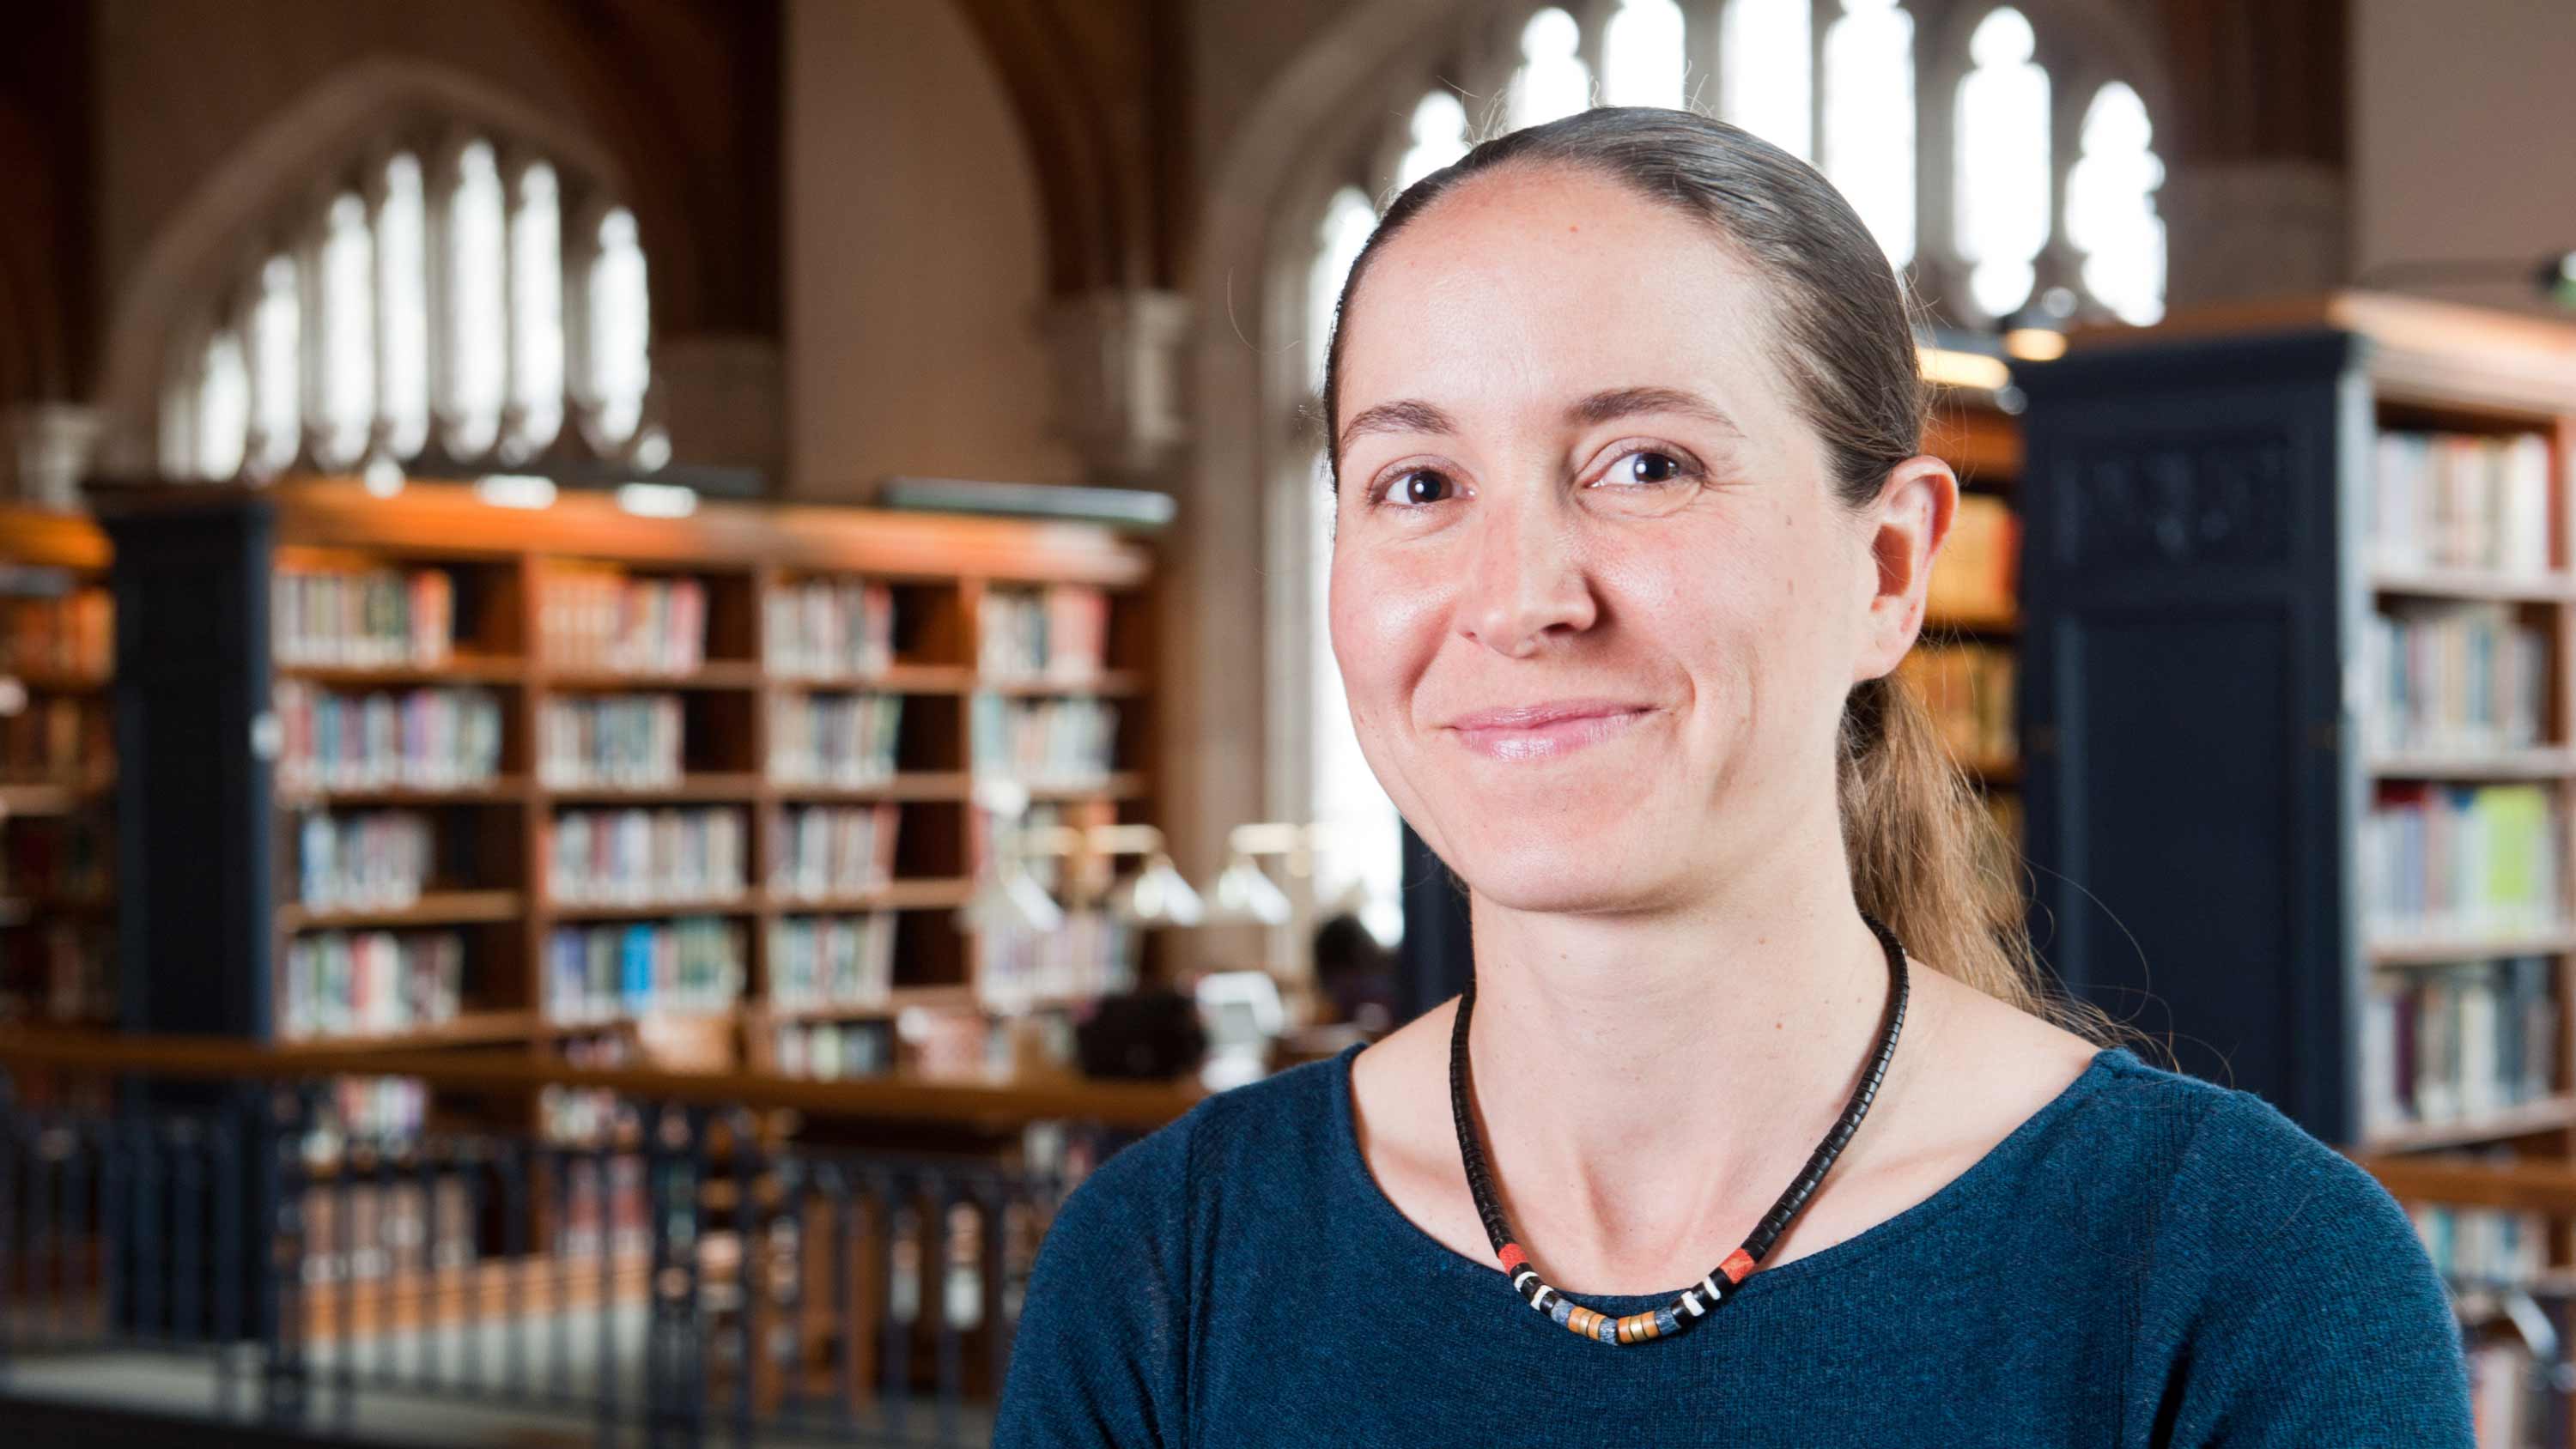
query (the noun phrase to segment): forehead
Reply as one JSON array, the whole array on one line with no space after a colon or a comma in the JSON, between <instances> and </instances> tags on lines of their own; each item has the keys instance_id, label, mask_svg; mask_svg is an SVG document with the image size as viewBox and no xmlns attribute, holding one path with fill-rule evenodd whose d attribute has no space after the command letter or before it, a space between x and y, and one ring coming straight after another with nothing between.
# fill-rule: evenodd
<instances>
[{"instance_id":1,"label":"forehead","mask_svg":"<svg viewBox=\"0 0 2576 1449\"><path fill-rule=\"evenodd\" d=\"M1372 260L1344 322L1338 414L1343 418L1377 402L1416 397L1486 426L1539 415L1521 410L1615 386L1664 385L1699 390L1757 433L1787 418L1769 365L1769 289L1707 223L1607 178L1571 168L1521 168L1483 174L1460 184L1388 241Z\"/></svg>"}]
</instances>

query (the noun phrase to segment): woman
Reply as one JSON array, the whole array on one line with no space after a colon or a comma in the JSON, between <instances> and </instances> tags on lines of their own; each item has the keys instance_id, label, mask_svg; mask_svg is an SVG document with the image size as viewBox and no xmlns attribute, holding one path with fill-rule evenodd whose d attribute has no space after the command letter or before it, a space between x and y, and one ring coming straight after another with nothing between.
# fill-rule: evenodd
<instances>
[{"instance_id":1,"label":"woman","mask_svg":"<svg viewBox=\"0 0 2576 1449\"><path fill-rule=\"evenodd\" d=\"M1900 284L1849 204L1808 167L1738 129L1677 111L1601 108L1487 142L1395 201L1345 283L1324 392L1337 504L1329 620L1360 744L1397 806L1470 891L1476 977L1468 992L1370 1046L1216 1097L1108 1162L1068 1198L1037 1260L1000 1415L1001 1445L1504 1444L1587 1438L1695 1445L2468 1445L2466 1378L2444 1292L2398 1207L2368 1177L2257 1098L2152 1066L2040 983L1998 842L1891 673L1915 639L1958 484L1921 446L1920 380Z\"/></svg>"}]
</instances>

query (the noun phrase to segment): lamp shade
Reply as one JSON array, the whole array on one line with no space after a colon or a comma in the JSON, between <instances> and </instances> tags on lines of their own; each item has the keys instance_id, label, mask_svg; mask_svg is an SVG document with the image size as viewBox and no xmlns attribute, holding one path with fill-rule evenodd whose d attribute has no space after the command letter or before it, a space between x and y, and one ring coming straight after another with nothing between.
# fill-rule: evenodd
<instances>
[{"instance_id":1,"label":"lamp shade","mask_svg":"<svg viewBox=\"0 0 2576 1449\"><path fill-rule=\"evenodd\" d=\"M1236 852L1211 888L1208 921L1212 924L1249 924L1278 925L1286 923L1294 912L1289 898L1251 856Z\"/></svg>"},{"instance_id":2,"label":"lamp shade","mask_svg":"<svg viewBox=\"0 0 2576 1449\"><path fill-rule=\"evenodd\" d=\"M1205 906L1198 894L1174 866L1168 854L1156 850L1139 872L1120 881L1109 893L1109 907L1119 919L1135 925L1196 926L1205 918Z\"/></svg>"},{"instance_id":3,"label":"lamp shade","mask_svg":"<svg viewBox=\"0 0 2576 1449\"><path fill-rule=\"evenodd\" d=\"M1015 865L985 876L957 911L955 920L962 929L978 932L1048 932L1062 927L1065 913L1044 887L1024 869Z\"/></svg>"}]
</instances>

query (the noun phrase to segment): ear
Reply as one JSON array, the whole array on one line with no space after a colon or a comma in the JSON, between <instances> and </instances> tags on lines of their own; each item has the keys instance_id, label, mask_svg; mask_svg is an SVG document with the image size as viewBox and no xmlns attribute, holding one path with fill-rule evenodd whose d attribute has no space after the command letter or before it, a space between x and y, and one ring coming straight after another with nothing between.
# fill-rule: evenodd
<instances>
[{"instance_id":1,"label":"ear","mask_svg":"<svg viewBox=\"0 0 2576 1449\"><path fill-rule=\"evenodd\" d=\"M1854 683L1888 674L1910 649L1922 626L1933 565L1955 517L1959 488L1950 466L1935 457L1916 455L1891 470L1864 526L1878 581L1864 623L1863 647L1855 662Z\"/></svg>"}]
</instances>

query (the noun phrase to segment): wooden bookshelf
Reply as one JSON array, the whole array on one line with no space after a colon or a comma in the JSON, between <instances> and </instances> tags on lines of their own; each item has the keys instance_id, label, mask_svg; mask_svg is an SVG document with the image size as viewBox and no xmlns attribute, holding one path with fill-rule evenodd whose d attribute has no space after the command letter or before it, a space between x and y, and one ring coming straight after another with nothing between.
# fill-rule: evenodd
<instances>
[{"instance_id":1,"label":"wooden bookshelf","mask_svg":"<svg viewBox=\"0 0 2576 1449\"><path fill-rule=\"evenodd\" d=\"M2576 1213L2566 1202L2486 1200L2406 1164L2433 1149L2470 1149L2561 1180L2576 1163L2576 483L2576 326L2399 297L2347 293L2231 306L2148 327L2079 330L2062 362L2022 370L2028 461L2025 610L2049 626L2024 635L2024 714L2035 924L2069 984L2170 1042L2185 1069L2260 1093L2314 1134L2369 1162L2409 1210L2437 1260L2515 1232L2515 1272L2535 1283L2576 1273ZM2542 1217L2468 1230L2450 1212L2540 1211ZM2465 1318L2491 1264L2454 1279Z\"/></svg>"},{"instance_id":2,"label":"wooden bookshelf","mask_svg":"<svg viewBox=\"0 0 2576 1449\"><path fill-rule=\"evenodd\" d=\"M2015 574L2017 548L2009 530L1996 538L1996 524L2016 529L2023 451L2018 418L2000 409L1991 393L1948 389L1936 396L1923 448L1950 463L1962 486L1961 515L1937 565L1921 639L1899 674L1926 704L1951 754L2010 839L2018 842L2021 831L2019 788L2021 769L2014 680L2021 623Z\"/></svg>"},{"instance_id":3,"label":"wooden bookshelf","mask_svg":"<svg viewBox=\"0 0 2576 1449\"><path fill-rule=\"evenodd\" d=\"M1085 770L1025 778L1032 802L1081 820L1150 821L1151 565L1144 546L1103 528L854 509L706 502L684 519L635 517L604 496L567 491L543 510L493 506L464 485L417 483L379 498L349 479L293 479L261 490L133 485L100 489L102 519L135 565L116 576L121 600L193 605L194 627L128 640L143 748L213 754L216 777L243 782L155 816L162 837L227 841L241 868L180 872L165 851L147 857L147 920L220 921L212 931L155 933L156 976L232 984L192 1012L156 989L140 1026L326 1048L332 1042L524 1047L541 1061L638 1032L634 1013L557 1010L561 932L671 927L736 934L733 962L666 1015L725 1021L737 1068L777 1067L776 1028L803 1023L868 1023L891 1047L891 1018L909 1009L978 1014L992 955L956 918L990 852L975 781L1017 769L994 742L1106 744ZM353 951L361 933L457 938L464 958L455 1001L371 1030L285 1030L304 983L338 984L317 944ZM557 879L558 851L572 830L661 831L671 859L740 869L697 890L653 890L622 874L590 892ZM771 1000L807 922L848 922L892 961L884 990ZM880 878L788 883L789 825L810 809L859 812L824 823L872 834L890 811L892 852ZM1100 656L997 671L989 635L1046 607L1097 623ZM303 899L306 863L370 850L411 864L389 904ZM449 752L395 763L362 751L372 698ZM892 618L882 651L844 637L869 609ZM890 743L868 709L897 698ZM873 760L839 753L850 738L881 746ZM1097 738L1051 727L1065 720L1108 730ZM236 661L222 687L207 676L213 660Z\"/></svg>"},{"instance_id":4,"label":"wooden bookshelf","mask_svg":"<svg viewBox=\"0 0 2576 1449\"><path fill-rule=\"evenodd\" d=\"M2044 744L2028 770L2033 853L2060 971L2125 1016L2151 996L2186 1065L2261 1092L2323 1138L2367 1151L2532 1138L2529 1122L2563 1119L2576 1021L2576 875L2566 824L2576 805L2576 328L2401 298L2350 293L2222 309L2145 329L2081 329L2063 362L2027 370L2030 537L2056 541L2027 555L2026 608L2052 626L2026 639L2025 724ZM2547 961L2548 1062L2513 1041L2522 1080L2428 1114L2386 1040L2398 1011L2412 1063L2420 992L2477 963L2527 956ZM2490 901L2498 875L2463 886L2492 919L2409 919L2430 858L2387 822L2413 829L2420 800L2424 830L2506 830L2490 816L2451 817L2456 802L2508 802L2533 827L2514 826L2515 900ZM2487 1044L2462 1062L2500 1071Z\"/></svg>"},{"instance_id":5,"label":"wooden bookshelf","mask_svg":"<svg viewBox=\"0 0 2576 1449\"><path fill-rule=\"evenodd\" d=\"M113 1020L115 940L112 856L114 771L109 696L113 633L107 590L109 551L105 535L83 515L0 506L0 1017L58 1025L103 1025Z\"/></svg>"}]
</instances>

